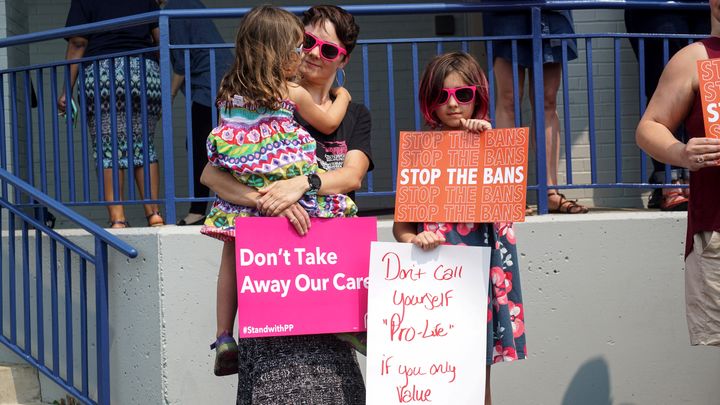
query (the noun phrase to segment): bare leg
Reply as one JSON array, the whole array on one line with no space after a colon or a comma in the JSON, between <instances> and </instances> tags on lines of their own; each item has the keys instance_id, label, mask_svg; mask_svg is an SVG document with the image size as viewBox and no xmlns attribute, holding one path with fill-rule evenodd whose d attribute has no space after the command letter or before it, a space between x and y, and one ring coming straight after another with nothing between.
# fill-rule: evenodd
<instances>
[{"instance_id":1,"label":"bare leg","mask_svg":"<svg viewBox=\"0 0 720 405\"><path fill-rule=\"evenodd\" d=\"M485 398L485 405L492 405L491 392L490 376L491 366L487 365L489 366L486 366L486 377Z\"/></svg>"},{"instance_id":2,"label":"bare leg","mask_svg":"<svg viewBox=\"0 0 720 405\"><path fill-rule=\"evenodd\" d=\"M218 276L216 298L216 305L217 327L216 337L220 336L224 331L233 336L233 330L237 308L237 292L235 268L235 246L234 242L225 242L223 248L220 270Z\"/></svg>"},{"instance_id":3,"label":"bare leg","mask_svg":"<svg viewBox=\"0 0 720 405\"><path fill-rule=\"evenodd\" d=\"M494 65L494 73L496 78L497 88L497 97L495 126L498 128L508 128L515 127L515 102L513 84L513 71L511 62L501 58L495 58ZM518 103L522 104L525 76L525 69L518 67ZM533 211L526 204L526 215L531 215ZM533 138L531 137L531 143Z\"/></svg>"},{"instance_id":4,"label":"bare leg","mask_svg":"<svg viewBox=\"0 0 720 405\"><path fill-rule=\"evenodd\" d=\"M120 195L116 198L113 188L113 172L112 168L103 169L104 197L105 201L123 201L123 196L124 180L125 170L118 170L119 193ZM126 221L123 205L108 205L107 207L109 215L110 223L116 223L111 225L112 228L123 228L126 226L117 222Z\"/></svg>"},{"instance_id":5,"label":"bare leg","mask_svg":"<svg viewBox=\"0 0 720 405\"><path fill-rule=\"evenodd\" d=\"M497 88L497 92L496 119L495 126L499 128L506 128L515 127L514 101L513 86L513 75L511 62L501 58L495 58L494 65L494 73L496 78ZM519 92L518 99L520 103L522 102L524 81L525 75L524 69L518 68L518 88Z\"/></svg>"},{"instance_id":6,"label":"bare leg","mask_svg":"<svg viewBox=\"0 0 720 405\"><path fill-rule=\"evenodd\" d=\"M146 197L149 199L157 199L159 195L159 167L158 163L151 163L149 167L150 183L150 195L148 196L146 194L144 176L144 167L142 166L135 167L134 171L136 183L141 199L145 199ZM159 204L144 204L144 211L146 217L150 216L155 213L159 212ZM165 223L158 214L157 218L149 217L149 225Z\"/></svg>"},{"instance_id":7,"label":"bare leg","mask_svg":"<svg viewBox=\"0 0 720 405\"><path fill-rule=\"evenodd\" d=\"M557 95L560 84L562 68L561 64L557 63L551 63L543 65L544 105L545 137L546 153L546 163L547 185L557 185L558 170L560 147L560 127L559 118L557 112ZM530 90L531 98L531 104L534 100L534 92L532 86ZM533 76L531 72L531 81Z\"/></svg>"},{"instance_id":8,"label":"bare leg","mask_svg":"<svg viewBox=\"0 0 720 405\"><path fill-rule=\"evenodd\" d=\"M560 149L560 127L559 118L557 112L557 95L560 84L562 69L561 63L550 63L543 65L544 105L545 134L546 156L546 163L547 185L552 186L558 184L558 172ZM588 212L587 208L573 201L568 200L556 190L550 190L548 193L548 210L572 214L579 214ZM534 99L532 85L531 87L531 103Z\"/></svg>"}]
</instances>

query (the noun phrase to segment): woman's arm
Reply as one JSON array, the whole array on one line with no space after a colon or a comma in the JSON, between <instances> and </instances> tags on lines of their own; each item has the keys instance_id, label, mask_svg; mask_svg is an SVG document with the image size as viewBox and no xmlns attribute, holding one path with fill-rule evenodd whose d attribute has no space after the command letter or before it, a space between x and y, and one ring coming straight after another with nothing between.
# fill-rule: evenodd
<instances>
[{"instance_id":1,"label":"woman's arm","mask_svg":"<svg viewBox=\"0 0 720 405\"><path fill-rule=\"evenodd\" d=\"M183 83L186 77L175 72L173 72L173 74L171 84L171 95L173 102L175 98Z\"/></svg>"},{"instance_id":2,"label":"woman's arm","mask_svg":"<svg viewBox=\"0 0 720 405\"><path fill-rule=\"evenodd\" d=\"M354 115L354 120L350 119L349 122L354 122L353 126L342 129L349 131L346 141L349 150L346 154L341 168L319 174L322 184L317 194L324 195L352 192L360 188L364 177L368 171L372 169L371 152L371 133L372 123L370 114L364 106L356 106L357 108L348 107L348 112ZM310 188L306 177L302 176L293 179L276 182L272 189L263 189L259 190L263 196L259 202L261 210L270 210L276 199L280 200L270 213L274 213L276 209L281 209L295 200L293 198L299 199Z\"/></svg>"},{"instance_id":3,"label":"woman's arm","mask_svg":"<svg viewBox=\"0 0 720 405\"><path fill-rule=\"evenodd\" d=\"M370 163L368 158L363 152L356 150L347 152L342 168L318 174L321 180L321 186L318 191L318 195L344 194L359 189L362 185L362 181L368 169ZM257 191L262 195L257 202L257 207L267 215L273 216L301 198L303 194L309 190L309 183L306 176L297 176L290 179L278 181Z\"/></svg>"},{"instance_id":4,"label":"woman's arm","mask_svg":"<svg viewBox=\"0 0 720 405\"><path fill-rule=\"evenodd\" d=\"M330 108L326 112L316 104L307 90L300 86L294 83L289 83L289 98L297 105L299 114L312 126L324 134L331 134L337 129L345 116L349 104L351 100L350 94L343 88L336 89L336 96Z\"/></svg>"},{"instance_id":5,"label":"woman's arm","mask_svg":"<svg viewBox=\"0 0 720 405\"><path fill-rule=\"evenodd\" d=\"M87 47L88 43L87 39L83 37L70 37L68 42L65 59L68 60L78 59L83 57ZM79 64L72 64L70 67L70 87L69 92L64 83L62 92L57 101L58 108L61 112L65 112L67 107L67 98L72 96L73 90L77 79L79 68Z\"/></svg>"},{"instance_id":6,"label":"woman's arm","mask_svg":"<svg viewBox=\"0 0 720 405\"><path fill-rule=\"evenodd\" d=\"M159 45L160 43L160 32L159 27L156 27L151 30L151 34L155 45Z\"/></svg>"},{"instance_id":7,"label":"woman's arm","mask_svg":"<svg viewBox=\"0 0 720 405\"><path fill-rule=\"evenodd\" d=\"M223 171L216 167L208 163L203 170L200 178L200 182L212 190L222 199L237 205L252 207L256 206L260 193L255 189L239 182L228 172Z\"/></svg>"},{"instance_id":8,"label":"woman's arm","mask_svg":"<svg viewBox=\"0 0 720 405\"><path fill-rule=\"evenodd\" d=\"M213 191L221 198L234 204L251 207L255 206L259 193L253 188L239 182L229 173L223 171L207 163L200 178L201 183L208 187ZM308 214L296 201L272 216L282 216L287 218L301 236L306 234L310 227L310 219Z\"/></svg>"},{"instance_id":9,"label":"woman's arm","mask_svg":"<svg viewBox=\"0 0 720 405\"><path fill-rule=\"evenodd\" d=\"M638 125L636 132L636 143L650 155L659 161L695 170L709 166L714 166L720 157L720 140L712 138L697 137L691 139L685 144L677 140L673 134L692 108L698 89L696 60L708 58L703 53L704 49L701 44L696 43L680 50L665 67L657 87Z\"/></svg>"}]
</instances>

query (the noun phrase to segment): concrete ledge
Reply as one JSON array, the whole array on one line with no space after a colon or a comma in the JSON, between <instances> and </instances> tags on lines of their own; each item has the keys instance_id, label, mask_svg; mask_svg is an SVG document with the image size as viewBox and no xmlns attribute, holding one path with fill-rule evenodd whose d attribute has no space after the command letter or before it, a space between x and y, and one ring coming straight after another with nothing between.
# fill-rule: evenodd
<instances>
[{"instance_id":1,"label":"concrete ledge","mask_svg":"<svg viewBox=\"0 0 720 405\"><path fill-rule=\"evenodd\" d=\"M720 389L720 348L689 347L684 314L683 249L686 219L684 213L624 212L535 216L516 226L520 258L529 352L528 360L492 367L495 403L546 405L671 404L717 405ZM112 252L110 281L112 388L113 403L165 403L169 404L234 403L237 377L216 378L212 373L213 353L207 348L215 333L215 285L222 243L199 234L199 227L166 227L160 228L135 228L113 231L140 251L139 258L131 260ZM379 239L391 241L391 219L379 221ZM77 231L62 231L85 246L90 242Z\"/></svg>"}]
</instances>

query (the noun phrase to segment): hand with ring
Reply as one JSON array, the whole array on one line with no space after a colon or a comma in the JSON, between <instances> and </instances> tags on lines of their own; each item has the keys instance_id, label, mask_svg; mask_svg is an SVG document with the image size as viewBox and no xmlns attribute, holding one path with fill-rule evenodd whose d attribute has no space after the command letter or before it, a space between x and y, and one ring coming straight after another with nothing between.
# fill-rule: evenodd
<instances>
[{"instance_id":1,"label":"hand with ring","mask_svg":"<svg viewBox=\"0 0 720 405\"><path fill-rule=\"evenodd\" d=\"M277 216L286 217L290 223L295 229L299 235L305 235L308 231L310 227L310 218L306 210L301 206L297 203L294 203L278 214Z\"/></svg>"},{"instance_id":2,"label":"hand with ring","mask_svg":"<svg viewBox=\"0 0 720 405\"><path fill-rule=\"evenodd\" d=\"M277 181L264 188L259 189L261 196L257 202L257 207L265 216L277 216L301 198L305 192L308 184L308 179L304 176L297 176L290 179Z\"/></svg>"},{"instance_id":3,"label":"hand with ring","mask_svg":"<svg viewBox=\"0 0 720 405\"><path fill-rule=\"evenodd\" d=\"M692 171L696 171L705 167L717 166L720 159L720 139L705 137L695 137L690 139L686 145L684 145L683 157L684 163L681 165L686 167Z\"/></svg>"}]
</instances>

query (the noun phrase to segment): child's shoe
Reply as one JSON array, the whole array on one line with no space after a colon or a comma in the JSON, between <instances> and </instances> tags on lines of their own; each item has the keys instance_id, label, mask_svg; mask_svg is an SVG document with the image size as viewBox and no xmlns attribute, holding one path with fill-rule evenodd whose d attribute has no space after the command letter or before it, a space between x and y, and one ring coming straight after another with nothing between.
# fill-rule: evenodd
<instances>
[{"instance_id":1,"label":"child's shoe","mask_svg":"<svg viewBox=\"0 0 720 405\"><path fill-rule=\"evenodd\" d=\"M233 337L226 332L223 332L211 346L209 347L216 350L216 354L214 368L214 374L217 376L224 376L238 373L238 369L239 365L238 360L238 347Z\"/></svg>"}]
</instances>

